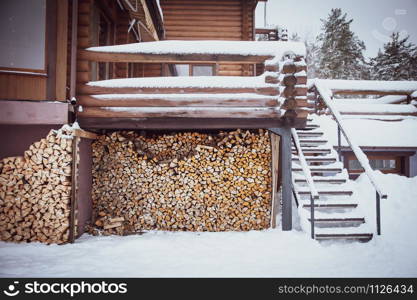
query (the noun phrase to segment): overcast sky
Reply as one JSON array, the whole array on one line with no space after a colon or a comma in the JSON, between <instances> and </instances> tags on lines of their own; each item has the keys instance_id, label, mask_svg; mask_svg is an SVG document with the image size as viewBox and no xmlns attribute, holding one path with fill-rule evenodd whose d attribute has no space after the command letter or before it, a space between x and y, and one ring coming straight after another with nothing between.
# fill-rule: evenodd
<instances>
[{"instance_id":1,"label":"overcast sky","mask_svg":"<svg viewBox=\"0 0 417 300\"><path fill-rule=\"evenodd\" d=\"M398 31L410 35L410 40L417 45L417 0L269 0L267 3L267 25L282 25L286 27L290 34L296 32L304 39L305 37L312 38L316 36L319 32L322 24L320 20L326 18L332 8L341 8L343 12L347 13L349 18L354 19L351 28L366 45L367 49L365 53L366 56L375 56L389 36L394 31ZM259 2L256 12L256 27L264 27L264 4Z\"/></svg>"}]
</instances>

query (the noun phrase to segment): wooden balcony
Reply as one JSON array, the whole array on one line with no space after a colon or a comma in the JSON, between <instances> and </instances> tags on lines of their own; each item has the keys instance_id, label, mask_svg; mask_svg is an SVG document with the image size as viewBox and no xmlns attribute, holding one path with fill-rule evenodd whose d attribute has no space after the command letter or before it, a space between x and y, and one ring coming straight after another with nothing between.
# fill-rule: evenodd
<instances>
[{"instance_id":1,"label":"wooden balcony","mask_svg":"<svg viewBox=\"0 0 417 300\"><path fill-rule=\"evenodd\" d=\"M254 65L260 63L264 64L265 73L260 76L247 77L239 76L164 77L116 79L90 82L77 86L77 99L80 106L77 111L77 118L83 128L189 129L232 128L265 128L289 126L300 127L305 123L307 114L307 90L306 65L303 58L304 49L301 43L284 42L174 41L164 41L91 48L80 51L79 56L84 60L103 62L168 63L172 64L195 63L213 63Z\"/></svg>"}]
</instances>

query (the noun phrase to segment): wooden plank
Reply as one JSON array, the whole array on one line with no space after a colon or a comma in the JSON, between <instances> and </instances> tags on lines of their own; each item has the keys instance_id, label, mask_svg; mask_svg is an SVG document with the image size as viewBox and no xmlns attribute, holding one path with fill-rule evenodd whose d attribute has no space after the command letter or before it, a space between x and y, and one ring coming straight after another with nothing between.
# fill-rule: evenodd
<instances>
[{"instance_id":1,"label":"wooden plank","mask_svg":"<svg viewBox=\"0 0 417 300\"><path fill-rule=\"evenodd\" d=\"M242 40L250 40L249 31L249 21L248 16L249 12L248 7L248 1L246 0L242 0L241 9L242 9L241 13L242 17Z\"/></svg>"},{"instance_id":2,"label":"wooden plank","mask_svg":"<svg viewBox=\"0 0 417 300\"><path fill-rule=\"evenodd\" d=\"M221 20L210 20L206 18L198 20L183 19L177 20L166 20L164 23L170 30L171 26L179 26L183 27L196 26L205 27L209 29L212 28L218 27L223 28L227 27L228 28L238 28L238 31L240 31L241 25L240 20L231 20L227 18L227 19L223 21Z\"/></svg>"},{"instance_id":3,"label":"wooden plank","mask_svg":"<svg viewBox=\"0 0 417 300\"><path fill-rule=\"evenodd\" d=\"M47 78L42 76L20 74L4 73L0 73L0 99L32 100L46 100L46 84Z\"/></svg>"},{"instance_id":4,"label":"wooden plank","mask_svg":"<svg viewBox=\"0 0 417 300\"><path fill-rule=\"evenodd\" d=\"M179 31L182 32L186 31L205 32L227 32L232 33L241 32L241 27L239 26L232 26L228 25L218 26L217 27L213 26L209 26L202 24L199 22L194 22L192 27L188 26L191 24L183 25L173 25L169 27L170 29L170 33ZM209 24L209 25L214 24L216 23L214 22Z\"/></svg>"},{"instance_id":5,"label":"wooden plank","mask_svg":"<svg viewBox=\"0 0 417 300\"><path fill-rule=\"evenodd\" d=\"M69 232L69 242L74 244L75 238L75 231L76 223L75 225L76 213L76 208L78 201L78 195L77 191L78 187L78 172L79 154L78 152L79 148L78 146L80 138L75 136L72 141L72 153L71 176L71 188L70 211L70 219L69 221L70 225Z\"/></svg>"},{"instance_id":6,"label":"wooden plank","mask_svg":"<svg viewBox=\"0 0 417 300\"><path fill-rule=\"evenodd\" d=\"M194 28L186 31L176 31L172 30L167 34L168 36L185 37L198 37L203 40L204 39L210 39L213 37L221 37L223 38L228 37L232 37L230 38L236 37L240 38L243 34L239 31L233 32L220 30L204 31L198 31L198 28Z\"/></svg>"},{"instance_id":7,"label":"wooden plank","mask_svg":"<svg viewBox=\"0 0 417 300\"><path fill-rule=\"evenodd\" d=\"M180 106L199 107L197 106L214 107L230 106L241 107L275 107L279 105L278 99L264 98L244 99L242 100L231 95L230 98L203 98L205 97L191 99L178 97L174 99L170 98L155 97L151 95L147 97L143 95L138 95L137 98L123 98L122 94L119 98L113 98L110 100L101 98L98 96L82 95L77 98L80 105L84 107L104 107L102 106L111 107L173 107Z\"/></svg>"},{"instance_id":8,"label":"wooden plank","mask_svg":"<svg viewBox=\"0 0 417 300\"><path fill-rule=\"evenodd\" d=\"M89 95L110 94L141 94L139 93L148 94L162 94L173 93L177 94L196 93L214 93L212 94L221 93L253 93L265 95L275 96L279 93L277 89L272 87L250 88L185 88L181 87L181 88L127 88L105 87L101 87L88 85L84 84L80 84L77 88L79 94Z\"/></svg>"},{"instance_id":9,"label":"wooden plank","mask_svg":"<svg viewBox=\"0 0 417 300\"><path fill-rule=\"evenodd\" d=\"M43 124L47 125L48 124L54 125L59 124L66 124L68 121L68 104L56 102L27 102L10 100L12 101L0 100L0 124L23 124L28 125Z\"/></svg>"},{"instance_id":10,"label":"wooden plank","mask_svg":"<svg viewBox=\"0 0 417 300\"><path fill-rule=\"evenodd\" d=\"M284 126L283 118L271 118L267 119L261 118L254 119L244 118L85 118L81 116L77 119L81 127L87 129L153 129L157 130L164 129L174 130L191 129L200 129L204 130L211 129L233 129L240 128L244 129L275 128ZM297 119L295 123L299 128L305 125L305 119Z\"/></svg>"},{"instance_id":11,"label":"wooden plank","mask_svg":"<svg viewBox=\"0 0 417 300\"><path fill-rule=\"evenodd\" d=\"M288 126L283 128L270 128L270 131L276 134L279 134L281 138L280 148L281 168L281 173L280 177L282 182L282 230L287 231L292 230L292 173L291 169L292 163L291 155L292 155L291 147L292 143L291 138L291 130Z\"/></svg>"},{"instance_id":12,"label":"wooden plank","mask_svg":"<svg viewBox=\"0 0 417 300\"><path fill-rule=\"evenodd\" d=\"M276 228L276 218L279 212L280 200L278 195L279 188L279 184L278 180L279 176L279 156L280 140L279 136L273 133L270 133L271 145L271 151L272 157L271 161L272 181L272 189L271 212L271 225L270 223L271 228Z\"/></svg>"},{"instance_id":13,"label":"wooden plank","mask_svg":"<svg viewBox=\"0 0 417 300\"><path fill-rule=\"evenodd\" d=\"M332 89L333 94L350 95L408 95L409 93L408 91L390 90L367 89L360 90L340 89Z\"/></svg>"},{"instance_id":14,"label":"wooden plank","mask_svg":"<svg viewBox=\"0 0 417 300\"><path fill-rule=\"evenodd\" d=\"M195 62L204 63L227 62L248 63L260 63L272 58L272 56L264 56L260 55L258 56L252 55L244 56L246 55L211 54L155 54L133 53L117 53L97 52L85 50L80 50L78 54L78 58L92 61L107 62L115 62L160 63L191 63Z\"/></svg>"},{"instance_id":15,"label":"wooden plank","mask_svg":"<svg viewBox=\"0 0 417 300\"><path fill-rule=\"evenodd\" d=\"M168 118L172 117L187 118L277 118L280 116L279 111L274 108L242 108L230 107L221 109L206 107L197 107L192 109L185 107L151 107L129 108L125 108L119 107L110 109L105 107L85 107L82 112L78 112L78 116L83 117L112 118L159 118L163 117Z\"/></svg>"},{"instance_id":16,"label":"wooden plank","mask_svg":"<svg viewBox=\"0 0 417 300\"><path fill-rule=\"evenodd\" d=\"M98 138L98 135L94 133L87 131L86 131L82 129L74 129L73 132L73 136L76 136L82 138L90 139L94 140Z\"/></svg>"},{"instance_id":17,"label":"wooden plank","mask_svg":"<svg viewBox=\"0 0 417 300\"><path fill-rule=\"evenodd\" d=\"M57 44L56 67L58 71L56 74L56 88L55 92L56 96L56 100L62 101L66 100L67 74L67 65L68 29L68 0L62 0L57 7Z\"/></svg>"},{"instance_id":18,"label":"wooden plank","mask_svg":"<svg viewBox=\"0 0 417 300\"><path fill-rule=\"evenodd\" d=\"M222 10L222 8L218 8L220 9L200 10L196 9L192 10L168 10L164 11L164 17L168 18L171 16L175 16L184 17L186 18L191 15L194 16L213 16L213 13L218 13L214 15L216 15L228 17L239 16L243 15L242 14L240 10L235 11L231 10Z\"/></svg>"}]
</instances>

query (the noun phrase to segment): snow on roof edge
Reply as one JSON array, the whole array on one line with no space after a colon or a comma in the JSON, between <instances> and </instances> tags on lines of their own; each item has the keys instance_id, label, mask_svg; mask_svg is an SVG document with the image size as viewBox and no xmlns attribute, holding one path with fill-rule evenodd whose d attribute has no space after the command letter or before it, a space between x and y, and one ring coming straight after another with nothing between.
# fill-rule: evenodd
<instances>
[{"instance_id":1,"label":"snow on roof edge","mask_svg":"<svg viewBox=\"0 0 417 300\"><path fill-rule=\"evenodd\" d=\"M300 42L280 41L230 41L208 40L187 41L185 40L164 40L164 41L133 43L129 44L108 46L92 47L87 48L88 51L100 52L150 54L210 54L217 55L221 54L230 55L244 55L242 56L256 55L281 57L288 53L301 56L305 56L306 50L304 43Z\"/></svg>"}]
</instances>

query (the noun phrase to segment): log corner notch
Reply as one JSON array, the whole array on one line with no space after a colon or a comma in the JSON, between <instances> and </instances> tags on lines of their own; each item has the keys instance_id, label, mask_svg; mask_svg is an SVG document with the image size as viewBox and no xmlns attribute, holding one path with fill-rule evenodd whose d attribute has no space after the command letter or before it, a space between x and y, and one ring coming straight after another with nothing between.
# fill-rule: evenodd
<instances>
[{"instance_id":1,"label":"log corner notch","mask_svg":"<svg viewBox=\"0 0 417 300\"><path fill-rule=\"evenodd\" d=\"M265 62L265 82L271 84L276 84L279 91L282 114L282 122L285 127L292 127L300 125L300 120L305 120L307 116L308 112L307 108L308 104L307 97L307 67L303 56L299 56L288 54L282 58L282 61L278 61L278 57ZM303 126L305 126L305 122L302 122Z\"/></svg>"},{"instance_id":2,"label":"log corner notch","mask_svg":"<svg viewBox=\"0 0 417 300\"><path fill-rule=\"evenodd\" d=\"M281 73L280 76L280 88L281 101L283 104L281 108L285 111L282 118L284 119L284 124L291 127L296 124L296 119L306 119L308 112L306 108L307 104L307 67L303 56L287 56L284 62L276 67L269 67L269 69L279 69Z\"/></svg>"}]
</instances>

